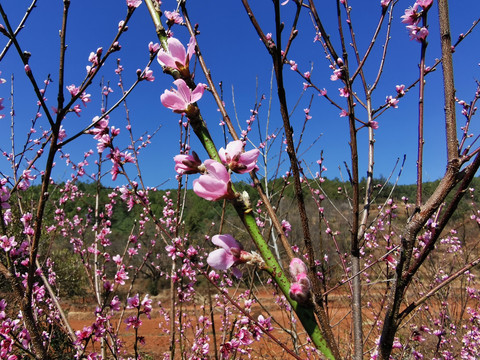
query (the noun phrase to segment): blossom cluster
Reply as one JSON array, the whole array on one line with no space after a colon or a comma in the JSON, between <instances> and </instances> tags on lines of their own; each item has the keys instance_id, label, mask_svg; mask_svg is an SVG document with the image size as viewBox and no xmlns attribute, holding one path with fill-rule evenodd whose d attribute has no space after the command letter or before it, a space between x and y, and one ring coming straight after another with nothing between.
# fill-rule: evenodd
<instances>
[{"instance_id":1,"label":"blossom cluster","mask_svg":"<svg viewBox=\"0 0 480 360\"><path fill-rule=\"evenodd\" d=\"M415 40L420 42L425 40L428 34L428 28L419 24L422 18L430 8L432 4L433 0L417 0L413 6L405 10L405 14L401 17L403 23L407 24L407 30L409 31L410 39ZM423 8L419 11L419 7Z\"/></svg>"},{"instance_id":2,"label":"blossom cluster","mask_svg":"<svg viewBox=\"0 0 480 360\"><path fill-rule=\"evenodd\" d=\"M176 85L177 89L166 90L161 96L161 103L166 107L170 109L175 113L184 114L189 118L194 117L199 113L195 103L202 98L206 85L202 83L197 84L195 88L192 89L185 80L190 81L191 77L189 66L190 61L195 51L195 37L191 38L186 51L182 43L176 38L171 37L167 40L168 50L161 48L157 54L157 59L162 67L171 71L178 71L182 77L172 82Z\"/></svg>"},{"instance_id":3,"label":"blossom cluster","mask_svg":"<svg viewBox=\"0 0 480 360\"><path fill-rule=\"evenodd\" d=\"M207 159L202 163L196 153L188 154L180 154L174 157L176 171L179 175L188 174L201 173L202 175L193 182L193 190L199 196L210 201L214 201L225 198L230 199L235 196L232 187L230 171L241 174L257 169L256 162L260 152L257 148L246 152L243 149L244 145L240 139L229 143L224 150L223 146L219 151L219 156L222 163L216 161L211 159Z\"/></svg>"}]
</instances>

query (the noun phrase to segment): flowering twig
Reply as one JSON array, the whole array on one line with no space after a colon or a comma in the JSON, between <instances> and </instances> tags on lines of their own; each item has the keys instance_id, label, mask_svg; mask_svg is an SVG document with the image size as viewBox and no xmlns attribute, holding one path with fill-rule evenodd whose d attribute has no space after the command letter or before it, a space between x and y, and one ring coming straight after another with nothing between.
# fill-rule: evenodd
<instances>
[{"instance_id":1,"label":"flowering twig","mask_svg":"<svg viewBox=\"0 0 480 360\"><path fill-rule=\"evenodd\" d=\"M260 196L263 202L276 230L279 235L283 246L290 261L294 256L287 238L284 233L280 222L277 217L268 197L267 197L263 188L255 173L252 172L251 175L254 185ZM202 69L208 82L209 88L213 95L217 105L233 139L236 140L239 138L227 113L224 105L212 79L211 75L197 44L197 56ZM191 36L197 36L191 24L184 1L182 3L182 11L184 15L187 26Z\"/></svg>"}]
</instances>

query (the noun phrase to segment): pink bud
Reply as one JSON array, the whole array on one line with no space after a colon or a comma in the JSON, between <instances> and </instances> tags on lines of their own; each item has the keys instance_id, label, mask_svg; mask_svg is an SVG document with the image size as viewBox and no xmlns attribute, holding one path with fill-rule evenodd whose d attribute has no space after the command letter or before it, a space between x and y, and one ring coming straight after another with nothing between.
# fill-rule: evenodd
<instances>
[{"instance_id":1,"label":"pink bud","mask_svg":"<svg viewBox=\"0 0 480 360\"><path fill-rule=\"evenodd\" d=\"M301 259L297 258L293 258L290 263L289 268L290 273L293 278L296 279L298 275L302 273L306 274L308 271L307 267L303 261Z\"/></svg>"},{"instance_id":2,"label":"pink bud","mask_svg":"<svg viewBox=\"0 0 480 360\"><path fill-rule=\"evenodd\" d=\"M198 156L194 151L192 154L185 155L179 154L174 157L175 165L175 170L179 175L186 174L193 174L199 172L198 167L202 164Z\"/></svg>"}]
</instances>

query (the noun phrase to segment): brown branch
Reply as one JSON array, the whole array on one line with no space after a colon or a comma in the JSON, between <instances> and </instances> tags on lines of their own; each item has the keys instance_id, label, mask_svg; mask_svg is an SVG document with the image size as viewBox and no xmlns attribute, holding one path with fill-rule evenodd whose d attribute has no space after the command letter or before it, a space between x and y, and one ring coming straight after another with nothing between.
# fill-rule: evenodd
<instances>
[{"instance_id":1,"label":"brown branch","mask_svg":"<svg viewBox=\"0 0 480 360\"><path fill-rule=\"evenodd\" d=\"M447 154L448 162L458 162L458 146L455 110L455 92L453 66L451 37L449 21L448 4L448 0L439 0L438 3L440 30L442 53L442 65L444 82L445 102L445 117Z\"/></svg>"},{"instance_id":2,"label":"brown branch","mask_svg":"<svg viewBox=\"0 0 480 360\"><path fill-rule=\"evenodd\" d=\"M293 129L290 123L286 97L283 81L283 58L281 52L282 47L281 34L283 27L280 17L280 4L278 0L274 1L275 20L276 36L275 35L276 44L273 45L264 40L265 45L272 58L277 85L277 93L280 105L280 112L282 117L287 145L287 153L289 157L292 174L294 181L294 188L303 231L304 242L307 250L310 272L310 274L315 274L315 256L311 239L301 182L300 181L300 172L293 139ZM323 306L323 297L321 293L321 285L318 277L313 275L310 277L313 281L313 290L315 298L315 312L319 321L325 339L335 358L340 358L340 354ZM262 39L263 32L260 27L249 5L247 0L241 0L255 29Z\"/></svg>"},{"instance_id":3,"label":"brown branch","mask_svg":"<svg viewBox=\"0 0 480 360\"><path fill-rule=\"evenodd\" d=\"M37 0L33 0L30 6L29 7L26 11L24 16L17 27L17 28L13 34L16 37L20 30L24 29L25 23L26 21L32 11L36 6L36 4ZM0 54L0 63L4 57L12 44L12 39L9 39L9 40Z\"/></svg>"},{"instance_id":4,"label":"brown branch","mask_svg":"<svg viewBox=\"0 0 480 360\"><path fill-rule=\"evenodd\" d=\"M424 136L423 137L424 129L424 99L425 79L424 81L425 73L425 58L427 43L423 38L421 48L420 73L420 81L418 107L418 144L417 167L417 181L416 204L417 210L422 205L423 173L423 158ZM426 21L424 15L424 27Z\"/></svg>"},{"instance_id":5,"label":"brown branch","mask_svg":"<svg viewBox=\"0 0 480 360\"><path fill-rule=\"evenodd\" d=\"M480 258L477 259L469 263L453 274L451 275L445 280L426 293L424 296L408 305L407 308L402 311L399 315L400 321L406 318L412 311L438 292L442 288L449 284L460 276L464 274L472 268L480 263Z\"/></svg>"},{"instance_id":6,"label":"brown branch","mask_svg":"<svg viewBox=\"0 0 480 360\"><path fill-rule=\"evenodd\" d=\"M341 68L344 75L344 80L345 86L350 95L347 98L348 109L350 155L352 171L350 175L350 180L353 191L352 198L352 220L350 232L350 250L352 269L353 274L360 273L360 260L359 231L359 208L360 204L358 152L356 123L355 118L355 106L353 98L353 85L350 80L349 71L348 53L346 48L346 44L343 31L340 2L341 1L337 0L337 16L338 28L342 49L342 53L343 59L338 59L337 63ZM362 294L361 283L361 278L357 276L352 279L352 318L354 350L353 358L356 360L361 360L363 356L363 338L362 303L361 298ZM348 14L348 6L344 3L344 5ZM363 82L364 81L363 74L361 74ZM364 91L367 92L366 86Z\"/></svg>"},{"instance_id":7,"label":"brown branch","mask_svg":"<svg viewBox=\"0 0 480 360\"><path fill-rule=\"evenodd\" d=\"M31 83L34 89L36 96L40 103L44 111L50 125L53 127L54 123L53 119L51 115L45 102L44 97L41 93L32 71L28 63L29 55L28 53L24 53L20 46L12 29L10 23L6 14L1 4L0 5L0 13L5 23L6 29L10 38L12 41L18 53L25 68L25 72Z\"/></svg>"},{"instance_id":8,"label":"brown branch","mask_svg":"<svg viewBox=\"0 0 480 360\"><path fill-rule=\"evenodd\" d=\"M57 108L59 114L62 113L64 101L64 73L65 67L66 35L68 11L70 4L70 0L64 0L64 7L62 21L62 27L60 31L60 46L59 67L58 90L58 96L57 94L58 103ZM63 113L61 118L57 117L56 125L59 125L63 118Z\"/></svg>"}]
</instances>

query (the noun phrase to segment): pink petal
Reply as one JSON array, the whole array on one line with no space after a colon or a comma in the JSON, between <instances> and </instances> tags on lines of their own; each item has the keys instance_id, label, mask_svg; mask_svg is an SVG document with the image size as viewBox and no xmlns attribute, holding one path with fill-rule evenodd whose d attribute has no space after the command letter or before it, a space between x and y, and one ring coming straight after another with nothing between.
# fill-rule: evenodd
<instances>
[{"instance_id":1,"label":"pink petal","mask_svg":"<svg viewBox=\"0 0 480 360\"><path fill-rule=\"evenodd\" d=\"M205 89L206 84L199 83L193 91L192 93L191 91L190 103L194 103L201 99L203 95L203 93Z\"/></svg>"},{"instance_id":2,"label":"pink petal","mask_svg":"<svg viewBox=\"0 0 480 360\"><path fill-rule=\"evenodd\" d=\"M173 68L178 70L177 62L184 66L186 61L186 54L185 49L182 43L178 39L174 38L170 38L167 40L168 44L168 52L162 49L157 53L157 59L161 65Z\"/></svg>"},{"instance_id":3,"label":"pink petal","mask_svg":"<svg viewBox=\"0 0 480 360\"><path fill-rule=\"evenodd\" d=\"M208 159L204 161L205 168L207 169L209 175L225 183L226 184L231 181L230 180L230 176L224 165L216 161L211 159Z\"/></svg>"},{"instance_id":4,"label":"pink petal","mask_svg":"<svg viewBox=\"0 0 480 360\"><path fill-rule=\"evenodd\" d=\"M294 294L297 295L302 293L302 288L300 284L295 282L291 284L290 290L290 294Z\"/></svg>"},{"instance_id":5,"label":"pink petal","mask_svg":"<svg viewBox=\"0 0 480 360\"><path fill-rule=\"evenodd\" d=\"M212 238L212 242L213 244L226 250L233 248L239 249L243 249L243 246L232 236L228 234L224 234L220 235L214 235Z\"/></svg>"},{"instance_id":6,"label":"pink petal","mask_svg":"<svg viewBox=\"0 0 480 360\"><path fill-rule=\"evenodd\" d=\"M184 101L188 104L192 102L190 100L191 98L191 90L183 79L178 79L174 81L174 84L177 86L179 94L183 97Z\"/></svg>"},{"instance_id":7,"label":"pink petal","mask_svg":"<svg viewBox=\"0 0 480 360\"><path fill-rule=\"evenodd\" d=\"M174 59L184 65L185 65L186 59L186 53L185 48L181 42L178 39L174 38L170 38L166 41L168 42L169 50L170 53Z\"/></svg>"},{"instance_id":8,"label":"pink petal","mask_svg":"<svg viewBox=\"0 0 480 360\"><path fill-rule=\"evenodd\" d=\"M233 141L228 144L227 143L226 151L229 157L232 159L238 156L242 153L243 149L243 142L240 140L235 140L237 141Z\"/></svg>"},{"instance_id":9,"label":"pink petal","mask_svg":"<svg viewBox=\"0 0 480 360\"><path fill-rule=\"evenodd\" d=\"M244 173L252 171L256 166L257 159L260 153L261 152L257 149L253 149L240 155L238 162L238 163L246 166L245 170L240 170L236 172L243 173Z\"/></svg>"},{"instance_id":10,"label":"pink petal","mask_svg":"<svg viewBox=\"0 0 480 360\"><path fill-rule=\"evenodd\" d=\"M191 37L189 42L188 44L187 51L187 55L188 59L191 59L195 51L196 42L194 37Z\"/></svg>"},{"instance_id":11,"label":"pink petal","mask_svg":"<svg viewBox=\"0 0 480 360\"><path fill-rule=\"evenodd\" d=\"M210 201L214 201L222 198L228 195L229 188L230 176L224 165L212 159L207 159L204 163L207 173L201 176L193 182L193 191L199 196Z\"/></svg>"},{"instance_id":12,"label":"pink petal","mask_svg":"<svg viewBox=\"0 0 480 360\"><path fill-rule=\"evenodd\" d=\"M243 274L242 271L235 267L231 267L233 268L231 269L234 276L239 279L241 278Z\"/></svg>"},{"instance_id":13,"label":"pink petal","mask_svg":"<svg viewBox=\"0 0 480 360\"><path fill-rule=\"evenodd\" d=\"M172 54L166 53L162 48L157 54L157 61L161 64L159 65L165 66L176 69L177 68L175 62L175 61L171 55Z\"/></svg>"},{"instance_id":14,"label":"pink petal","mask_svg":"<svg viewBox=\"0 0 480 360\"><path fill-rule=\"evenodd\" d=\"M219 149L218 154L222 162L222 163L227 164L226 152L224 148L223 147Z\"/></svg>"},{"instance_id":15,"label":"pink petal","mask_svg":"<svg viewBox=\"0 0 480 360\"><path fill-rule=\"evenodd\" d=\"M297 278L299 274L306 274L308 270L306 265L305 264L301 259L297 258L293 258L290 263L289 268L290 273L293 278Z\"/></svg>"},{"instance_id":16,"label":"pink petal","mask_svg":"<svg viewBox=\"0 0 480 360\"><path fill-rule=\"evenodd\" d=\"M179 92L166 90L161 96L160 98L163 105L168 108L176 112L181 112L185 111L188 105L185 101L181 96L180 97L178 93Z\"/></svg>"},{"instance_id":17,"label":"pink petal","mask_svg":"<svg viewBox=\"0 0 480 360\"><path fill-rule=\"evenodd\" d=\"M193 185L193 189L196 194L201 197L207 200L211 201L215 201L220 199L227 194L227 187L223 182L218 181L214 178L207 175L203 175L198 179L194 180Z\"/></svg>"},{"instance_id":18,"label":"pink petal","mask_svg":"<svg viewBox=\"0 0 480 360\"><path fill-rule=\"evenodd\" d=\"M235 260L233 256L224 249L216 249L209 254L207 258L207 263L212 267L218 270L226 270L230 267L235 263Z\"/></svg>"}]
</instances>

